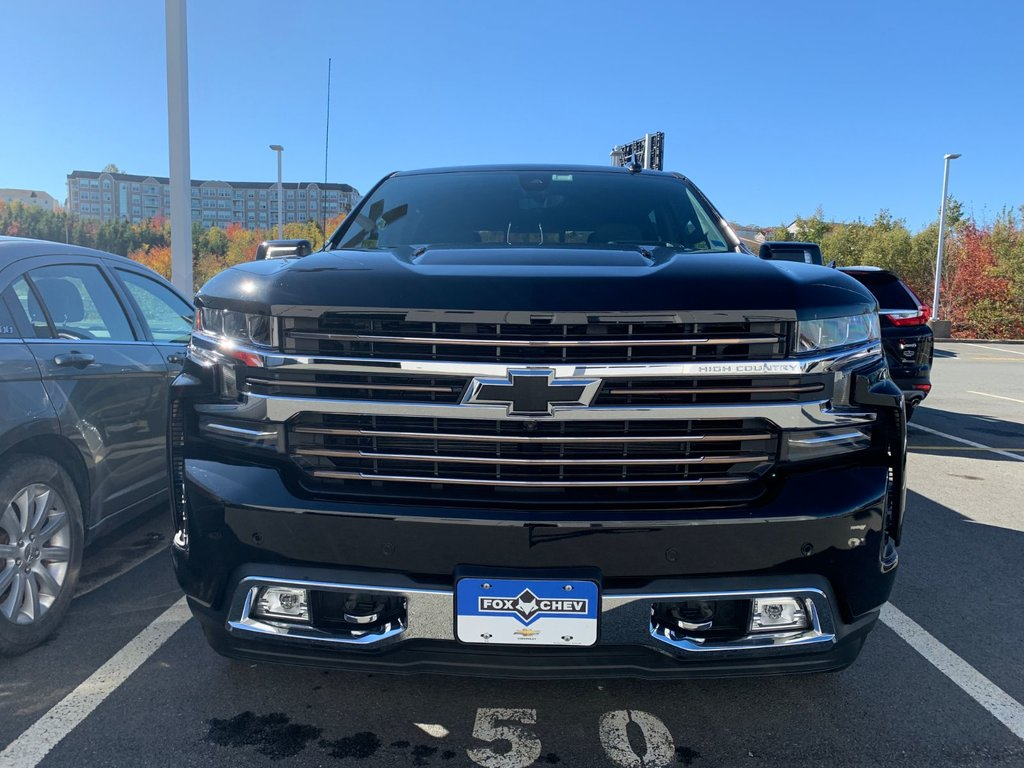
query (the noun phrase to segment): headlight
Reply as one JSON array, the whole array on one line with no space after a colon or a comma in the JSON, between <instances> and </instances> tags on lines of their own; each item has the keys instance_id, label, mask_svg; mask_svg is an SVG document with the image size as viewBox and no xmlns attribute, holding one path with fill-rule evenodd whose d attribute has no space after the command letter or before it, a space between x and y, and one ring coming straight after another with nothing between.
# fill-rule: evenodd
<instances>
[{"instance_id":1,"label":"headlight","mask_svg":"<svg viewBox=\"0 0 1024 768\"><path fill-rule=\"evenodd\" d=\"M797 323L797 352L824 351L879 340L880 334L878 314L872 311L857 315L801 321Z\"/></svg>"},{"instance_id":2,"label":"headlight","mask_svg":"<svg viewBox=\"0 0 1024 768\"><path fill-rule=\"evenodd\" d=\"M273 348L274 344L272 318L266 315L252 314L231 310L202 307L196 312L195 330L202 333L230 340L249 346Z\"/></svg>"}]
</instances>

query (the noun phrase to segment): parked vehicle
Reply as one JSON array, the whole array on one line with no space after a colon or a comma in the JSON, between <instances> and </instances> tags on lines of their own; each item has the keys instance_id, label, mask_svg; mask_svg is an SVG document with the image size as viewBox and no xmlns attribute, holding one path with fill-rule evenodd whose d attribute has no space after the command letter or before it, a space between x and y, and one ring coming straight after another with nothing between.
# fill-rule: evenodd
<instances>
[{"instance_id":1,"label":"parked vehicle","mask_svg":"<svg viewBox=\"0 0 1024 768\"><path fill-rule=\"evenodd\" d=\"M904 393L908 421L917 407L931 391L930 375L934 351L934 336L929 324L930 310L904 282L891 272L877 267L859 266L842 268L842 271L858 280L875 296L879 304L881 335L883 347L892 378Z\"/></svg>"},{"instance_id":2,"label":"parked vehicle","mask_svg":"<svg viewBox=\"0 0 1024 768\"><path fill-rule=\"evenodd\" d=\"M853 277L818 265L752 257L700 191L680 174L605 167L502 166L396 173L375 186L317 254L303 241L268 243L257 260L225 270L201 288L188 361L172 389L170 442L177 577L213 648L231 657L370 670L510 676L698 676L835 670L854 662L894 583L904 508L906 432L902 393L887 375L874 297Z\"/></svg>"},{"instance_id":3,"label":"parked vehicle","mask_svg":"<svg viewBox=\"0 0 1024 768\"><path fill-rule=\"evenodd\" d=\"M167 500L166 437L168 384L180 371L192 322L193 305L162 277L132 260L86 248L22 238L0 237L0 654L16 654L39 644L57 628L73 597L84 547L92 538Z\"/></svg>"},{"instance_id":4,"label":"parked vehicle","mask_svg":"<svg viewBox=\"0 0 1024 768\"><path fill-rule=\"evenodd\" d=\"M816 243L793 241L766 241L759 246L759 257L763 259L770 259L820 265L824 264L820 245Z\"/></svg>"}]
</instances>

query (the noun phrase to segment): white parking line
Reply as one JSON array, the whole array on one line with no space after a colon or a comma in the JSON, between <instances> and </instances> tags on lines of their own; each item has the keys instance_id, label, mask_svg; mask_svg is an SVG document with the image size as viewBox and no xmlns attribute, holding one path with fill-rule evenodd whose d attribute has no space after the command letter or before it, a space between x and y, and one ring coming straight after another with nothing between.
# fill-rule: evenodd
<instances>
[{"instance_id":1,"label":"white parking line","mask_svg":"<svg viewBox=\"0 0 1024 768\"><path fill-rule=\"evenodd\" d=\"M929 433L943 438L979 449L991 452L1007 458L1019 461L1024 461L1024 456L995 448L963 438L952 435L918 424L912 423L907 425L911 428Z\"/></svg>"},{"instance_id":2,"label":"white parking line","mask_svg":"<svg viewBox=\"0 0 1024 768\"><path fill-rule=\"evenodd\" d=\"M1024 404L1024 400L1019 399L1005 396L998 395L977 391L973 391L967 390L968 393L1004 400L1020 403Z\"/></svg>"},{"instance_id":3,"label":"white parking line","mask_svg":"<svg viewBox=\"0 0 1024 768\"><path fill-rule=\"evenodd\" d=\"M880 620L895 632L915 650L997 719L1019 738L1024 740L1024 705L1018 702L893 605L888 603L882 607Z\"/></svg>"},{"instance_id":4,"label":"white parking line","mask_svg":"<svg viewBox=\"0 0 1024 768\"><path fill-rule=\"evenodd\" d=\"M1010 349L999 347L990 347L990 349L994 349L1000 351L1024 356L1024 351Z\"/></svg>"},{"instance_id":5,"label":"white parking line","mask_svg":"<svg viewBox=\"0 0 1024 768\"><path fill-rule=\"evenodd\" d=\"M57 744L63 740L182 626L192 617L184 597L170 607L116 653L108 661L0 752L0 766L7 768L35 768Z\"/></svg>"}]
</instances>

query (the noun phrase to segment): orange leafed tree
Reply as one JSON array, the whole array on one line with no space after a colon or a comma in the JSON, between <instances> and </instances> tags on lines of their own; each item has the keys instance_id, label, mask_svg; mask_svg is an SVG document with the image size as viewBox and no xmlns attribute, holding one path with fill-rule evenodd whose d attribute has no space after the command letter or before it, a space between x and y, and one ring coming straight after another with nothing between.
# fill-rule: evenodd
<instances>
[{"instance_id":1,"label":"orange leafed tree","mask_svg":"<svg viewBox=\"0 0 1024 768\"><path fill-rule=\"evenodd\" d=\"M168 246L143 246L142 248L132 251L129 255L130 258L152 269L168 279L171 277L171 248Z\"/></svg>"}]
</instances>

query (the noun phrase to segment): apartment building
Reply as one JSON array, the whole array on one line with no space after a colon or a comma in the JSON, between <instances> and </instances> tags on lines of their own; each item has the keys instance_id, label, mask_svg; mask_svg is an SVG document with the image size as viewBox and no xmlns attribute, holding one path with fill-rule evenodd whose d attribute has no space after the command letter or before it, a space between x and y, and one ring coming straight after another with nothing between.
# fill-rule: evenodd
<instances>
[{"instance_id":1,"label":"apartment building","mask_svg":"<svg viewBox=\"0 0 1024 768\"><path fill-rule=\"evenodd\" d=\"M55 212L61 210L61 206L56 199L45 191L36 190L5 188L0 188L0 201L9 204L17 201L28 207L34 207Z\"/></svg>"},{"instance_id":2,"label":"apartment building","mask_svg":"<svg viewBox=\"0 0 1024 768\"><path fill-rule=\"evenodd\" d=\"M68 177L68 205L72 213L84 218L106 221L126 220L132 223L140 223L145 219L170 216L170 187L168 178L119 173L74 170ZM269 228L277 225L277 182L232 182L212 180L191 180L191 218L205 227L216 225L224 227L235 222L247 228ZM329 219L352 208L360 199L358 191L348 184L326 184L314 182L293 182L282 184L284 223Z\"/></svg>"}]
</instances>

